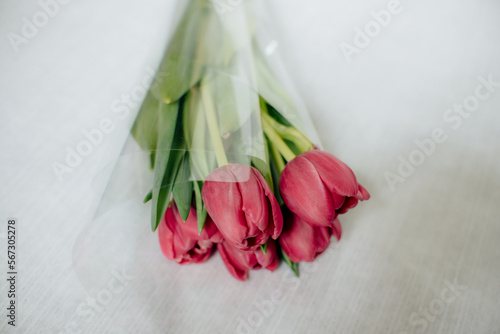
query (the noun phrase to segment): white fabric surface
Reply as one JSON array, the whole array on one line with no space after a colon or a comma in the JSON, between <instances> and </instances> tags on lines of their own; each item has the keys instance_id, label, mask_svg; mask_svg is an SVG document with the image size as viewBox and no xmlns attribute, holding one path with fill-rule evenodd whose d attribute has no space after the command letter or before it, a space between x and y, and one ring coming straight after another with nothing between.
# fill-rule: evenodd
<instances>
[{"instance_id":1,"label":"white fabric surface","mask_svg":"<svg viewBox=\"0 0 500 334\"><path fill-rule=\"evenodd\" d=\"M6 326L6 280L1 279L0 333L246 333L330 333L500 333L500 223L500 87L454 130L443 118L446 110L474 95L480 76L500 82L500 3L496 1L401 1L402 11L348 64L339 47L343 41L352 45L356 29L372 21L371 11L387 8L389 1L275 0L269 3L269 14L274 20L279 49L312 118L325 149L349 164L373 197L341 218L344 229L343 238L314 264L302 265L301 281L293 281L289 270L283 263L276 272L255 271L245 284L229 276L218 254L200 266L180 266L164 259L149 226L149 206L140 204L141 198L131 198L98 219L92 219L113 166L122 148L138 104L131 106L129 116L121 120L111 107L140 84L150 68L156 69L172 27L172 18L178 16L172 1L68 1L16 54L6 36L10 32L20 33L24 17L30 18L41 9L38 1L1 1L0 6L0 158L1 269L5 271L5 225L8 216L19 219L18 327ZM399 154L406 159L417 147L414 140L430 139L434 128L442 128L447 138L393 192L384 177L387 170L397 174ZM64 162L67 146L74 148L85 138L81 131L97 128L105 117L116 125L81 163L59 181L52 168L53 161ZM88 298L107 302L89 312ZM114 279L117 270L133 277L120 283ZM279 305L270 301L279 294L286 298ZM454 299L448 284L459 284ZM255 304L268 304L267 312Z\"/></svg>"}]
</instances>

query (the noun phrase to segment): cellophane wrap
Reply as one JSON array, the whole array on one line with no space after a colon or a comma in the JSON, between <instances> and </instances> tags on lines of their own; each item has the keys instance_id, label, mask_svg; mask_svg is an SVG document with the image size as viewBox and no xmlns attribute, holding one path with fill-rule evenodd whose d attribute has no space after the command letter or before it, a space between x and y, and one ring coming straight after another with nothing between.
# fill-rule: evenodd
<instances>
[{"instance_id":1,"label":"cellophane wrap","mask_svg":"<svg viewBox=\"0 0 500 334\"><path fill-rule=\"evenodd\" d=\"M268 163L269 156L265 143L260 115L259 96L263 99L320 148L320 143L303 102L294 87L279 56L280 46L263 0L245 0L220 8L215 1L193 0L180 3L174 15L182 14L171 28L173 32L167 51L170 56L162 60L141 109L136 110L136 114L159 127L148 131L147 138L154 142L162 128L161 116L139 114L147 104L160 108L178 108L179 102L184 105L182 131L187 146L182 149L189 153L190 180L203 180L217 166L217 154L211 139L212 133L206 116L215 112L218 132L228 161L248 165L256 158ZM166 332L177 321L175 317L193 317L192 332L200 332L204 327L197 323L196 315L167 313L175 308L176 299L190 298L198 304L199 312L210 312L212 301L207 295L195 301L198 294L218 292L220 298L236 305L238 300L225 288L242 286L227 274L216 253L206 264L181 266L164 258L160 250L156 233L152 233L150 225L151 202L143 204L143 199L154 185L154 173L151 167L151 160L158 151L134 139L131 134L124 144L120 157L95 177L96 190L105 188L93 219L84 228L74 247L73 258L74 269L90 298L95 300L98 307L92 307L90 303L82 302L76 313L77 328L91 329L95 322L108 323L108 333ZM254 279L244 289L273 284L271 280ZM267 272L255 273L271 278ZM103 172L112 167L112 173Z\"/></svg>"}]
</instances>

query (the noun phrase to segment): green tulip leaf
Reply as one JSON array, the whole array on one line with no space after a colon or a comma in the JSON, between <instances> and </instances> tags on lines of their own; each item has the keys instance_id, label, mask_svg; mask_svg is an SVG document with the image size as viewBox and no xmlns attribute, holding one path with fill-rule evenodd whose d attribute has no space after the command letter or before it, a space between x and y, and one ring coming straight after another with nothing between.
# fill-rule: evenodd
<instances>
[{"instance_id":1,"label":"green tulip leaf","mask_svg":"<svg viewBox=\"0 0 500 334\"><path fill-rule=\"evenodd\" d=\"M185 152L185 144L182 132L182 117L179 117L183 102L182 99L179 103L167 104L161 104L160 107L158 124L159 128L157 148L155 156L154 183L152 194L152 204L151 225L153 232L158 227L159 223L167 209L169 202L176 175Z\"/></svg>"},{"instance_id":2,"label":"green tulip leaf","mask_svg":"<svg viewBox=\"0 0 500 334\"><path fill-rule=\"evenodd\" d=\"M266 255L267 253L267 241L265 244L261 245L260 244L260 248L263 254Z\"/></svg>"},{"instance_id":3,"label":"green tulip leaf","mask_svg":"<svg viewBox=\"0 0 500 334\"><path fill-rule=\"evenodd\" d=\"M207 145L211 143L206 137L208 133L207 125L204 111L202 106L200 90L198 86L194 86L190 91L185 101L183 112L183 126L186 143L190 154L191 172L193 179L204 180L209 173L215 166L209 167L207 154L210 150Z\"/></svg>"},{"instance_id":4,"label":"green tulip leaf","mask_svg":"<svg viewBox=\"0 0 500 334\"><path fill-rule=\"evenodd\" d=\"M271 189L274 193L274 188L273 179L271 171L269 164L266 163L262 160L256 157L252 156L251 159L252 166L258 170L263 176Z\"/></svg>"},{"instance_id":5,"label":"green tulip leaf","mask_svg":"<svg viewBox=\"0 0 500 334\"><path fill-rule=\"evenodd\" d=\"M173 35L161 64L154 82L157 82L152 89L155 96L160 100L168 104L178 101L191 87L199 81L202 74L203 61L199 59L203 52L202 44L204 41L203 35L205 30L206 20L206 14L203 8L205 5L203 0L194 0L189 2L182 18Z\"/></svg>"},{"instance_id":6,"label":"green tulip leaf","mask_svg":"<svg viewBox=\"0 0 500 334\"><path fill-rule=\"evenodd\" d=\"M197 214L198 230L198 234L200 235L203 229L206 219L207 216L207 212L203 202L201 194L201 190L203 185L203 181L194 181L193 184L194 184L194 188L196 205Z\"/></svg>"},{"instance_id":7,"label":"green tulip leaf","mask_svg":"<svg viewBox=\"0 0 500 334\"><path fill-rule=\"evenodd\" d=\"M299 264L292 261L290 259L283 249L281 249L281 252L284 260L294 273L296 277L299 277Z\"/></svg>"},{"instance_id":8,"label":"green tulip leaf","mask_svg":"<svg viewBox=\"0 0 500 334\"><path fill-rule=\"evenodd\" d=\"M266 102L267 109L267 113L274 119L283 125L288 127L293 125L282 115L271 105L267 103Z\"/></svg>"},{"instance_id":9,"label":"green tulip leaf","mask_svg":"<svg viewBox=\"0 0 500 334\"><path fill-rule=\"evenodd\" d=\"M313 145L304 134L299 131L291 124L278 112L270 105L266 103L265 108L266 114L261 115L267 119L267 121L271 126L280 136L287 144L294 153L294 154L299 155L302 153L314 149Z\"/></svg>"},{"instance_id":10,"label":"green tulip leaf","mask_svg":"<svg viewBox=\"0 0 500 334\"><path fill-rule=\"evenodd\" d=\"M145 204L151 200L152 198L152 189L145 197L143 201L144 205Z\"/></svg>"},{"instance_id":11,"label":"green tulip leaf","mask_svg":"<svg viewBox=\"0 0 500 334\"><path fill-rule=\"evenodd\" d=\"M193 183L189 180L191 173L191 168L189 160L189 154L190 153L186 152L179 167L175 181L173 189L173 197L182 219L185 223L189 215L191 206L193 190Z\"/></svg>"}]
</instances>

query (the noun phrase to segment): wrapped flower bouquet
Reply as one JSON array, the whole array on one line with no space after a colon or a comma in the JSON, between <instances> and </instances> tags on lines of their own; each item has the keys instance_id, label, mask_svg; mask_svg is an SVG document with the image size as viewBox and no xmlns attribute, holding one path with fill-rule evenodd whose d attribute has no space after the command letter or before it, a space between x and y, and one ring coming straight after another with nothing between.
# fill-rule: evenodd
<instances>
[{"instance_id":1,"label":"wrapped flower bouquet","mask_svg":"<svg viewBox=\"0 0 500 334\"><path fill-rule=\"evenodd\" d=\"M151 201L151 228L158 234L160 246L165 257L180 264L200 263L205 261L217 250L231 275L240 280L246 280L250 270L264 268L274 271L282 258L298 274L298 262L312 261L328 248L332 235L339 240L342 232L339 216L357 205L358 201L369 199L370 195L357 181L351 169L336 157L319 149L317 139L307 129L308 116L290 85L275 53L276 41L269 40L256 8L244 0L233 6L221 7L220 3L203 0L189 0L170 42L152 85L143 103L132 129L133 136L142 149L148 152L153 175L151 190L146 196L145 202Z\"/></svg>"}]
</instances>

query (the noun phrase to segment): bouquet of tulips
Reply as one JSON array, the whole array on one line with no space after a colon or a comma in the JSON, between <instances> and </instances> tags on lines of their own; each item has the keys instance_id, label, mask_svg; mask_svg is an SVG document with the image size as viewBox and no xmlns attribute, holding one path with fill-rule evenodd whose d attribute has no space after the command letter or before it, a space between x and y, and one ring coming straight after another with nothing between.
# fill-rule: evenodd
<instances>
[{"instance_id":1,"label":"bouquet of tulips","mask_svg":"<svg viewBox=\"0 0 500 334\"><path fill-rule=\"evenodd\" d=\"M336 157L319 149L308 138L302 129L298 105L284 87L266 57L273 52L273 43L264 48L259 37L260 23L245 0L229 11L222 11L212 2L205 0L190 0L176 29L159 68L153 85L148 92L132 129L132 134L140 146L149 153L154 176L150 192L144 202L151 201L151 227L158 233L160 246L165 257L180 264L205 262L217 248L230 274L241 281L247 279L250 270L264 268L272 271L276 269L281 258L298 274L298 262L312 261L328 247L332 235L339 240L341 236L341 225L337 217L371 196L358 182L351 169Z\"/></svg>"}]
</instances>

